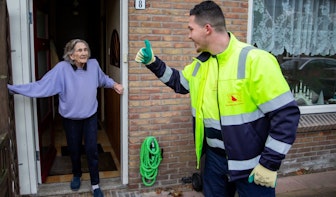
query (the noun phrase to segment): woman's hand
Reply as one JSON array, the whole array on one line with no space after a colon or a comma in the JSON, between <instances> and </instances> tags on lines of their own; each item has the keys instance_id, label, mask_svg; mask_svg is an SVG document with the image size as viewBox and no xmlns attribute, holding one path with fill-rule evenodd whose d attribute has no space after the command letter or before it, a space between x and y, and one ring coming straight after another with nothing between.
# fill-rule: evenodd
<instances>
[{"instance_id":1,"label":"woman's hand","mask_svg":"<svg viewBox=\"0 0 336 197\"><path fill-rule=\"evenodd\" d=\"M124 89L122 85L118 83L115 82L114 86L113 87L114 90L119 94L123 94Z\"/></svg>"}]
</instances>

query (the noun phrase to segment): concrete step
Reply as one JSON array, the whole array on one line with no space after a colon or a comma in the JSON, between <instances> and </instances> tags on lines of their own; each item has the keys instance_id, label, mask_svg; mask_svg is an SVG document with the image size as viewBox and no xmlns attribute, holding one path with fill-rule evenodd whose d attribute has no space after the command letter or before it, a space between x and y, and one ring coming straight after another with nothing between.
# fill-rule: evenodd
<instances>
[{"instance_id":1,"label":"concrete step","mask_svg":"<svg viewBox=\"0 0 336 197\"><path fill-rule=\"evenodd\" d=\"M39 185L38 190L37 196L69 196L67 197L74 196L92 196L91 187L90 181L86 180L85 180L81 182L81 186L79 190L75 192L70 189L70 182L55 183L45 184ZM100 181L100 186L104 193L110 193L120 191L127 189L127 185L122 185L121 182L120 177L116 177L118 178L114 178L102 179Z\"/></svg>"}]
</instances>

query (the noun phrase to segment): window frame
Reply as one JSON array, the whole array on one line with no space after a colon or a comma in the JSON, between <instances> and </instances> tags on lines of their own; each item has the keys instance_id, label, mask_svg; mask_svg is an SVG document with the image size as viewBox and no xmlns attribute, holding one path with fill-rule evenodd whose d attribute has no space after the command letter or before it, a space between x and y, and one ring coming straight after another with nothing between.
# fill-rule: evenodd
<instances>
[{"instance_id":1,"label":"window frame","mask_svg":"<svg viewBox=\"0 0 336 197\"><path fill-rule=\"evenodd\" d=\"M321 113L325 113L336 112L336 104L326 104L324 105L319 105L303 106L299 106L299 107L301 114L308 114ZM248 3L248 12L247 31L247 43L251 44L252 35L253 21L253 8L254 0L249 0Z\"/></svg>"}]
</instances>

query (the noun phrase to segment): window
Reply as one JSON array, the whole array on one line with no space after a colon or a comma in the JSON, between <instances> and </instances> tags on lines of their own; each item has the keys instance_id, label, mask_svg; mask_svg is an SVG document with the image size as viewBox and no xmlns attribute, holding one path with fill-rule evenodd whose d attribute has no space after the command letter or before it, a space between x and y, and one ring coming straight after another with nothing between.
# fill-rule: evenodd
<instances>
[{"instance_id":1,"label":"window","mask_svg":"<svg viewBox=\"0 0 336 197\"><path fill-rule=\"evenodd\" d=\"M336 111L336 10L336 0L250 0L253 1L251 40L251 44L270 52L277 57L284 75L300 107L301 112L307 113Z\"/></svg>"}]
</instances>

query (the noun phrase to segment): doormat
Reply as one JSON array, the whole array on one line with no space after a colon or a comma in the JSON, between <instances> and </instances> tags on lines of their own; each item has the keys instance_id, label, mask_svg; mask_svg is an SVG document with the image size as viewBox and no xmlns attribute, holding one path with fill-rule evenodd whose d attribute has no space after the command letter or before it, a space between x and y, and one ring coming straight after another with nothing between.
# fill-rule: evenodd
<instances>
[{"instance_id":1,"label":"doormat","mask_svg":"<svg viewBox=\"0 0 336 197\"><path fill-rule=\"evenodd\" d=\"M72 166L70 156L56 156L48 176L59 175L73 174L72 173ZM110 152L106 152L102 153L99 153L99 171L117 171L117 169ZM89 172L86 157L87 159L86 155L82 155L81 158L82 168L82 172L85 173Z\"/></svg>"},{"instance_id":2,"label":"doormat","mask_svg":"<svg viewBox=\"0 0 336 197\"><path fill-rule=\"evenodd\" d=\"M68 146L61 146L61 155L64 156L69 156L70 154L69 149L68 151ZM104 151L101 144L97 144L98 153L103 153ZM81 148L81 153L82 155L85 154L85 148L83 144Z\"/></svg>"}]
</instances>

